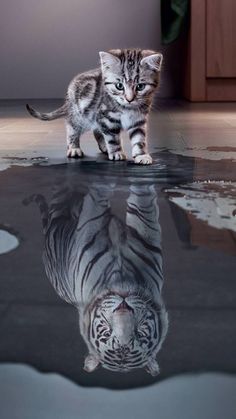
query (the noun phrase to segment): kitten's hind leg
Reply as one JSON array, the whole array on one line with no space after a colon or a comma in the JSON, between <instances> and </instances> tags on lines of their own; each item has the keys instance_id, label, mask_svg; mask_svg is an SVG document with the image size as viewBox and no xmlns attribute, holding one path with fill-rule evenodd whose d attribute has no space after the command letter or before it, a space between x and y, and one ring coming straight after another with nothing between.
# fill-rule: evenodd
<instances>
[{"instance_id":1,"label":"kitten's hind leg","mask_svg":"<svg viewBox=\"0 0 236 419\"><path fill-rule=\"evenodd\" d=\"M79 158L83 157L83 153L80 147L80 141L81 129L78 127L74 127L68 122L66 123L67 137L67 157L72 158Z\"/></svg>"},{"instance_id":2,"label":"kitten's hind leg","mask_svg":"<svg viewBox=\"0 0 236 419\"><path fill-rule=\"evenodd\" d=\"M98 130L94 130L93 133L96 140L99 148L102 153L107 154L107 149L105 141L103 134L99 131Z\"/></svg>"}]
</instances>

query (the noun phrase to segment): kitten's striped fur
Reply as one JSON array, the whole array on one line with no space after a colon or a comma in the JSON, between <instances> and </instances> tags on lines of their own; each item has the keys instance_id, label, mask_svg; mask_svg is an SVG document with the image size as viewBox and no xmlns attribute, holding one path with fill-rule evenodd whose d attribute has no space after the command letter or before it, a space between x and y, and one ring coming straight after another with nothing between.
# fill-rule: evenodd
<instances>
[{"instance_id":1,"label":"kitten's striped fur","mask_svg":"<svg viewBox=\"0 0 236 419\"><path fill-rule=\"evenodd\" d=\"M149 50L129 49L111 50L107 52L100 52L101 67L76 76L69 85L65 103L61 108L49 113L40 113L27 105L27 109L31 115L42 120L47 121L62 117L66 117L67 137L67 157L82 157L83 153L80 147L80 137L85 131L92 130L99 147L103 153L107 153L110 160L124 160L126 157L122 149L120 138L121 130L127 130L130 137L134 162L138 164L152 164L152 157L148 154L146 137L147 119L153 95L158 86L162 60L162 54Z\"/></svg>"}]
</instances>

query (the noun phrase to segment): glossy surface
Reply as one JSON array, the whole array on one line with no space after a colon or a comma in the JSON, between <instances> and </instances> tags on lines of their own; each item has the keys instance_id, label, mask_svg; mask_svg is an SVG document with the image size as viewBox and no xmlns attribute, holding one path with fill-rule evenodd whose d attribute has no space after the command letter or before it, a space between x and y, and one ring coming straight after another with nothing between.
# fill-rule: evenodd
<instances>
[{"instance_id":1,"label":"glossy surface","mask_svg":"<svg viewBox=\"0 0 236 419\"><path fill-rule=\"evenodd\" d=\"M0 255L1 272L0 285L0 361L3 365L7 363L27 364L42 372L51 372L73 381L75 386L88 387L96 399L96 387L121 390L135 389L138 399L146 386L155 384L149 391L154 392L164 388L166 378L171 385L168 395L173 394L173 404L187 388L178 383L179 392L177 396L171 380L183 380L193 393L199 391L199 408L201 404L201 387L210 382L223 392L224 385L216 374L236 374L235 351L236 335L235 319L236 297L236 236L235 219L236 215L235 164L233 160L199 158L161 149L156 153L153 147L154 166L138 167L130 162L111 163L99 157L88 157L83 161L51 161L44 149L44 161L35 161L28 168L20 163L0 172L1 203L0 210L0 228L17 237L18 247ZM143 399L148 410L149 387ZM105 314L106 319L102 326L96 318ZM215 373L210 376L202 374L200 387L197 373ZM234 395L227 391L227 407ZM28 379L19 365L15 371ZM109 397L109 393L98 393L102 400ZM86 317L87 304L90 314L96 310L95 316ZM8 373L6 367L0 373L5 380ZM104 311L96 312L105 300ZM155 400L153 400L150 419L155 409ZM214 394L208 403L213 406ZM114 394L109 402L116 403Z\"/></svg>"}]
</instances>

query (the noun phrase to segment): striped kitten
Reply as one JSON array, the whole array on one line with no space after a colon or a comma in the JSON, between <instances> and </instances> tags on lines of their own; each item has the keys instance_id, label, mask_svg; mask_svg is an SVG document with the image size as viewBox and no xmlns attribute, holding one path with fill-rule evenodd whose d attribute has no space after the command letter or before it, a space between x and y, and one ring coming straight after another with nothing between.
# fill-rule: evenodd
<instances>
[{"instance_id":1,"label":"striped kitten","mask_svg":"<svg viewBox=\"0 0 236 419\"><path fill-rule=\"evenodd\" d=\"M28 110L31 115L42 120L47 121L62 117L66 117L67 139L67 157L82 157L83 153L80 147L80 135L92 129L100 150L108 155L109 160L126 160L121 144L120 135L121 130L127 130L130 137L134 162L138 164L152 164L152 159L147 150L146 133L147 119L153 95L158 85L163 55L150 50L128 49L122 50L118 49L107 52L100 52L101 67L76 76L69 85L65 103L61 108L49 113L41 113L26 105Z\"/></svg>"}]
</instances>

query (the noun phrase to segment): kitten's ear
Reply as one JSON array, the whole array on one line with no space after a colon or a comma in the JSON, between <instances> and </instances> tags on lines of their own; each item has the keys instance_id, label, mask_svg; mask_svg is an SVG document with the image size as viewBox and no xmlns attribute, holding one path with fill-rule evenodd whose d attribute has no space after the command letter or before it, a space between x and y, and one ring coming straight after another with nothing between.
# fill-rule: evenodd
<instances>
[{"instance_id":1,"label":"kitten's ear","mask_svg":"<svg viewBox=\"0 0 236 419\"><path fill-rule=\"evenodd\" d=\"M94 355L90 354L86 356L84 363L84 370L88 372L92 372L97 368L99 364L99 360Z\"/></svg>"},{"instance_id":2,"label":"kitten's ear","mask_svg":"<svg viewBox=\"0 0 236 419\"><path fill-rule=\"evenodd\" d=\"M157 359L151 358L146 366L146 371L152 375L152 376L156 376L158 375L160 371L159 366L156 360Z\"/></svg>"},{"instance_id":3,"label":"kitten's ear","mask_svg":"<svg viewBox=\"0 0 236 419\"><path fill-rule=\"evenodd\" d=\"M106 52L102 52L104 51L99 52L101 62L101 66L103 71L111 69L120 64L120 61L118 57L114 55L115 51L117 51L118 50L114 50L114 53Z\"/></svg>"},{"instance_id":4,"label":"kitten's ear","mask_svg":"<svg viewBox=\"0 0 236 419\"><path fill-rule=\"evenodd\" d=\"M160 53L156 53L152 51L145 50L144 52L143 50L144 57L141 61L140 64L142 65L146 65L150 67L152 69L159 72L161 69L161 67L163 59L163 55Z\"/></svg>"}]
</instances>

